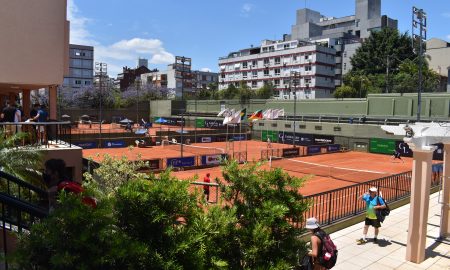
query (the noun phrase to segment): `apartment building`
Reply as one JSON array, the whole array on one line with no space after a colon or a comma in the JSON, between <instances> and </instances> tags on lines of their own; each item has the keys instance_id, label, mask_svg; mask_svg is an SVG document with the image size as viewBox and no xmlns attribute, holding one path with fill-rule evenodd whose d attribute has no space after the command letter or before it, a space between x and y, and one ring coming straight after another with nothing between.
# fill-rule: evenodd
<instances>
[{"instance_id":1,"label":"apartment building","mask_svg":"<svg viewBox=\"0 0 450 270\"><path fill-rule=\"evenodd\" d=\"M193 87L196 89L208 89L209 85L212 83L217 83L218 81L218 73L203 71L193 71Z\"/></svg>"},{"instance_id":2,"label":"apartment building","mask_svg":"<svg viewBox=\"0 0 450 270\"><path fill-rule=\"evenodd\" d=\"M295 40L274 41L265 39L259 47L254 47L230 53L227 57L219 58L219 65L220 71L219 86L219 90L226 89L230 84L234 84L237 88L242 83L255 90L263 86L267 83L272 83L278 93L278 98L283 99L293 99L295 94L298 99L309 99L331 97L335 88L334 84L335 72L335 56L336 52L333 48L325 47L319 45L302 42ZM292 77L293 72L297 72L300 76L299 80L293 80Z\"/></svg>"},{"instance_id":3,"label":"apartment building","mask_svg":"<svg viewBox=\"0 0 450 270\"><path fill-rule=\"evenodd\" d=\"M320 12L308 9L303 9L297 10L296 19L296 24L292 26L291 34L288 38L292 40L300 40L318 43L324 46L330 47L336 49L336 57L335 82L336 86L342 85L342 76L351 70L352 66L350 60L363 41L369 37L372 31L378 31L384 28L392 28L397 29L398 25L398 21L381 14L381 0L355 0L355 14L338 18L322 15Z\"/></svg>"},{"instance_id":4,"label":"apartment building","mask_svg":"<svg viewBox=\"0 0 450 270\"><path fill-rule=\"evenodd\" d=\"M436 38L432 38L426 42L426 51L427 59L430 68L439 74L441 78L441 87L440 91L445 91L450 92L450 80L449 76L450 70L450 43L444 40Z\"/></svg>"},{"instance_id":5,"label":"apartment building","mask_svg":"<svg viewBox=\"0 0 450 270\"><path fill-rule=\"evenodd\" d=\"M81 45L69 44L69 76L64 77L63 88L60 90L62 95L71 95L79 91L84 87L88 87L93 85L94 79L94 47Z\"/></svg>"}]
</instances>

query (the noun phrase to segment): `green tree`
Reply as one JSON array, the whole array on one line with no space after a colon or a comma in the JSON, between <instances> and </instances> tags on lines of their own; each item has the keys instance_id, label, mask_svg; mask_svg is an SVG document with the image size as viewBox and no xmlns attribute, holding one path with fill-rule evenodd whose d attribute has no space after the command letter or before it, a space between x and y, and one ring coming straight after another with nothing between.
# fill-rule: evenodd
<instances>
[{"instance_id":1,"label":"green tree","mask_svg":"<svg viewBox=\"0 0 450 270\"><path fill-rule=\"evenodd\" d=\"M229 86L225 89L219 91L220 100L221 99L234 99L238 97L239 93L239 89L233 84L229 84Z\"/></svg>"},{"instance_id":2,"label":"green tree","mask_svg":"<svg viewBox=\"0 0 450 270\"><path fill-rule=\"evenodd\" d=\"M356 97L357 93L356 88L355 90L352 86L346 85L344 85L337 88L334 93L334 97L338 99L347 98L351 98Z\"/></svg>"},{"instance_id":3,"label":"green tree","mask_svg":"<svg viewBox=\"0 0 450 270\"><path fill-rule=\"evenodd\" d=\"M273 97L274 93L274 88L273 84L269 83L265 83L264 86L257 90L256 95L257 98L264 99L269 99Z\"/></svg>"},{"instance_id":4,"label":"green tree","mask_svg":"<svg viewBox=\"0 0 450 270\"><path fill-rule=\"evenodd\" d=\"M241 81L243 82L240 82L240 86L238 95L241 102L241 103L245 103L249 101L254 95L254 91L249 87L245 81Z\"/></svg>"},{"instance_id":5,"label":"green tree","mask_svg":"<svg viewBox=\"0 0 450 270\"><path fill-rule=\"evenodd\" d=\"M387 69L394 70L398 68L401 62L408 59L413 60L416 56L413 50L411 38L405 33L401 34L397 29L385 28L380 31L372 31L370 36L356 51L355 55L351 58L352 72L358 72L364 74L385 74Z\"/></svg>"},{"instance_id":6,"label":"green tree","mask_svg":"<svg viewBox=\"0 0 450 270\"><path fill-rule=\"evenodd\" d=\"M24 145L21 144L30 140L30 133L18 133L11 135L5 135L1 129L0 131L0 170L10 174L38 186L42 186L41 176L39 172L43 165L43 156L41 151L35 146L26 144Z\"/></svg>"},{"instance_id":7,"label":"green tree","mask_svg":"<svg viewBox=\"0 0 450 270\"><path fill-rule=\"evenodd\" d=\"M247 164L241 167L237 162L233 161L223 167L223 174L224 180L219 182L223 195L225 210L231 211L235 214L237 222L230 230L226 248L221 249L222 255L228 262L230 269L290 269L297 264L299 254L305 253L305 243L299 240L302 230L294 227L292 223L301 221L303 214L308 208L308 204L302 200L302 196L298 192L298 188L303 184L303 179L292 177L280 169L274 169L269 171L261 170L261 164Z\"/></svg>"},{"instance_id":8,"label":"green tree","mask_svg":"<svg viewBox=\"0 0 450 270\"><path fill-rule=\"evenodd\" d=\"M401 93L416 92L418 91L419 80L419 76L418 74L419 70L418 59L413 60L406 60L400 65L398 73L395 74L393 80L393 92ZM432 70L428 68L428 65L425 60L422 68L423 84L423 92L434 92L439 90L440 80L439 74Z\"/></svg>"}]
</instances>

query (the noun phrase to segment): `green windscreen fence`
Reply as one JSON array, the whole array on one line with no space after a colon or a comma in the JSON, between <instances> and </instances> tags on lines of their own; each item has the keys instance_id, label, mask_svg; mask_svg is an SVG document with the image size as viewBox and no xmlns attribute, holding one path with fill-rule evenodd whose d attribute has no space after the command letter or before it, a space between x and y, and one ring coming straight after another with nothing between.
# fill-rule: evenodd
<instances>
[{"instance_id":1,"label":"green windscreen fence","mask_svg":"<svg viewBox=\"0 0 450 270\"><path fill-rule=\"evenodd\" d=\"M268 136L272 142L278 142L278 133L280 132L276 131L271 131L263 130L262 133L262 141L267 141Z\"/></svg>"},{"instance_id":2,"label":"green windscreen fence","mask_svg":"<svg viewBox=\"0 0 450 270\"><path fill-rule=\"evenodd\" d=\"M204 128L205 126L205 119L199 118L197 119L196 120L196 127L199 128Z\"/></svg>"},{"instance_id":3,"label":"green windscreen fence","mask_svg":"<svg viewBox=\"0 0 450 270\"><path fill-rule=\"evenodd\" d=\"M393 153L396 147L396 141L391 139L385 139L374 138L370 139L370 144L369 151L372 153L390 154L394 154Z\"/></svg>"}]
</instances>

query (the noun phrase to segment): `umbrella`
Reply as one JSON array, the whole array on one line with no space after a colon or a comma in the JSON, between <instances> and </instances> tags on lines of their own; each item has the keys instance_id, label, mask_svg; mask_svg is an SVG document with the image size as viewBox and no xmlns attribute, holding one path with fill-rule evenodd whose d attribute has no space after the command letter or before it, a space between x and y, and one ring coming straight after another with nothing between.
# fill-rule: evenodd
<instances>
[{"instance_id":1,"label":"umbrella","mask_svg":"<svg viewBox=\"0 0 450 270\"><path fill-rule=\"evenodd\" d=\"M189 132L185 130L176 130L175 132L182 134L188 134Z\"/></svg>"},{"instance_id":2,"label":"umbrella","mask_svg":"<svg viewBox=\"0 0 450 270\"><path fill-rule=\"evenodd\" d=\"M167 123L168 121L163 118L160 117L160 118L155 121L155 123Z\"/></svg>"},{"instance_id":3,"label":"umbrella","mask_svg":"<svg viewBox=\"0 0 450 270\"><path fill-rule=\"evenodd\" d=\"M70 116L66 114L65 114L60 117L64 118L70 118Z\"/></svg>"},{"instance_id":4,"label":"umbrella","mask_svg":"<svg viewBox=\"0 0 450 270\"><path fill-rule=\"evenodd\" d=\"M122 124L135 123L133 121L126 118L120 121L118 122Z\"/></svg>"},{"instance_id":5,"label":"umbrella","mask_svg":"<svg viewBox=\"0 0 450 270\"><path fill-rule=\"evenodd\" d=\"M82 115L81 118L90 118L90 116L88 115Z\"/></svg>"}]
</instances>

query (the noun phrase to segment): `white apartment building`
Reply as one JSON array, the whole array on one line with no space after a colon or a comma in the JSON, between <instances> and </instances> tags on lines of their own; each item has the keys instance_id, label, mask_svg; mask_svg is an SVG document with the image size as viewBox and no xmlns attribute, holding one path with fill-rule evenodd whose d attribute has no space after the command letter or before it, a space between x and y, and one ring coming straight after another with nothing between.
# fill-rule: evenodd
<instances>
[{"instance_id":1,"label":"white apartment building","mask_svg":"<svg viewBox=\"0 0 450 270\"><path fill-rule=\"evenodd\" d=\"M238 87L242 82L247 84L251 88L255 90L262 87L266 83L272 83L278 92L277 98L284 99L293 99L295 94L298 99L310 99L331 97L335 87L335 59L336 51L332 48L303 43L297 40L281 41L264 40L260 47L254 47L230 53L227 57L219 58L219 65L220 70L219 79L219 90L226 89L231 83ZM299 80L292 80L292 72L299 72Z\"/></svg>"}]
</instances>

